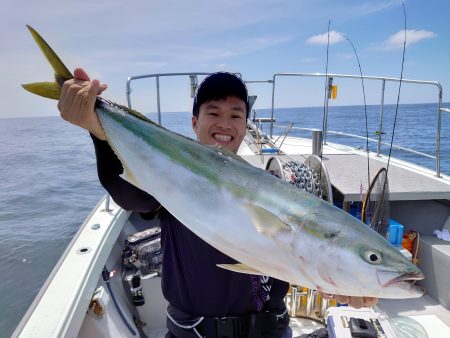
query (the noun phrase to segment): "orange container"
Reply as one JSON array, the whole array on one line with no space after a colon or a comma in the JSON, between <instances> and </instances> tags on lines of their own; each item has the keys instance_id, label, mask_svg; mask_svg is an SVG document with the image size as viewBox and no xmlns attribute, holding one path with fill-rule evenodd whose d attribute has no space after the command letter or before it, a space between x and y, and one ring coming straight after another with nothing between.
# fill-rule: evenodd
<instances>
[{"instance_id":1,"label":"orange container","mask_svg":"<svg viewBox=\"0 0 450 338\"><path fill-rule=\"evenodd\" d=\"M404 248L410 252L412 254L414 242L416 238L417 234L412 231L409 231L409 232L403 235L402 246Z\"/></svg>"}]
</instances>

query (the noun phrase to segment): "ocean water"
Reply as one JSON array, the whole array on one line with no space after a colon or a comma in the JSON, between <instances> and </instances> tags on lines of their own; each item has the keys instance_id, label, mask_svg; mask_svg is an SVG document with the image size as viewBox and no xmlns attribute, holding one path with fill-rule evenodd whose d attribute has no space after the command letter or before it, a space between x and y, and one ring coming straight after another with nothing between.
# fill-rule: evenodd
<instances>
[{"instance_id":1,"label":"ocean water","mask_svg":"<svg viewBox=\"0 0 450 338\"><path fill-rule=\"evenodd\" d=\"M69 242L91 210L105 192L97 180L94 150L89 135L84 131L65 122L58 117L0 119L0 269L2 276L0 280L0 337L9 337L19 322ZM435 104L400 105L394 143L433 155L435 150L437 114ZM330 107L328 122L329 129L365 136L364 106ZM290 121L298 128L322 128L323 108L290 108L276 110L277 125L287 125ZM443 114L441 138L441 171L450 175L450 114ZM175 131L193 137L189 113L165 113L162 120L164 125L171 125ZM394 150L393 155L435 169L434 160ZM374 138L374 132L378 129L379 107L368 106L369 137ZM389 143L395 106L386 106L383 140ZM366 147L365 140L329 135L329 141L343 143L357 147ZM290 134L304 136L303 132L293 129ZM269 116L269 110L262 110L258 116ZM375 145L370 143L370 150L376 150ZM278 128L275 132L282 133L284 128Z\"/></svg>"}]
</instances>

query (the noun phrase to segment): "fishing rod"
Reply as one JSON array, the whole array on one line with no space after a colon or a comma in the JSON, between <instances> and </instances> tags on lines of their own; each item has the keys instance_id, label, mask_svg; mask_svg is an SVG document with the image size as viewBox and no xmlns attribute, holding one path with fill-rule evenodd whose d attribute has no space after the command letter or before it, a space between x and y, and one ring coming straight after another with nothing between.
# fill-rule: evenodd
<instances>
[{"instance_id":1,"label":"fishing rod","mask_svg":"<svg viewBox=\"0 0 450 338\"><path fill-rule=\"evenodd\" d=\"M327 39L326 60L325 75L324 96L323 114L322 125L322 133L325 133L326 106L328 98L328 74L329 56L330 34L330 28L331 20L328 21ZM322 168L323 162L323 152L325 144L325 140L323 136L322 137L321 143L322 143L320 154L320 162ZM319 182L321 181L322 177L321 178L322 170L319 170Z\"/></svg>"},{"instance_id":2,"label":"fishing rod","mask_svg":"<svg viewBox=\"0 0 450 338\"><path fill-rule=\"evenodd\" d=\"M350 44L353 50L356 57L359 69L362 88L363 95L364 109L365 122L366 140L366 145L367 165L367 169L368 189L370 186L370 154L369 141L368 122L367 107L365 90L364 81L361 64L359 58L358 54L354 45L350 38L348 38L345 34L341 33L338 33L347 40Z\"/></svg>"},{"instance_id":3,"label":"fishing rod","mask_svg":"<svg viewBox=\"0 0 450 338\"><path fill-rule=\"evenodd\" d=\"M369 145L368 119L367 112L366 96L365 91L364 81L361 64L359 58L358 54L354 45L352 41L346 35L342 33L337 33L346 39L350 44L356 57L359 69L360 75L363 94L364 108L366 139L367 168L368 188L370 185L370 159L369 154L370 150ZM328 80L329 49L330 41L330 27L331 19L328 23L327 42L326 60L325 81L325 88L323 116L323 124L322 129L324 133L325 130L326 101L328 100L329 87ZM323 160L323 150L320 154L320 159L321 165ZM322 138L322 149L324 149L324 138ZM320 178L321 172L319 175L319 180Z\"/></svg>"},{"instance_id":4,"label":"fishing rod","mask_svg":"<svg viewBox=\"0 0 450 338\"><path fill-rule=\"evenodd\" d=\"M389 147L389 151L386 168L386 173L384 177L383 187L382 191L385 192L388 179L390 161L392 154L393 144L398 114L400 97L403 77L404 66L406 47L406 26L407 28L406 10L405 5L403 0L400 0L403 8L404 22L404 32L403 47L401 68L398 91L396 106L393 125L391 135L391 139ZM366 137L367 172L368 186L369 190L371 185L370 178L370 155L369 140L368 121L366 97L363 74L361 65L357 51L353 43L349 37L342 33L338 33L349 42L356 57L361 78L361 83L363 94ZM329 89L328 76L329 51L330 39L330 19L328 25L328 36L326 57L325 88L324 102L323 123L323 132L325 129L325 114L326 116L325 108L328 98ZM320 160L322 164L323 151L320 154ZM324 147L324 139L322 139L322 150ZM367 194L369 194L368 190Z\"/></svg>"},{"instance_id":5,"label":"fishing rod","mask_svg":"<svg viewBox=\"0 0 450 338\"><path fill-rule=\"evenodd\" d=\"M403 0L401 0L402 5L403 9L404 19L404 35L403 46L402 59L400 77L398 91L396 106L396 110L395 110L393 127L391 135L391 139L389 152L386 171L387 171L386 176L386 178L389 171L389 167L392 150L395 133L396 126L399 107L400 96L402 84L403 75L405 58L406 46L406 33L407 21L406 10L405 5Z\"/></svg>"}]
</instances>

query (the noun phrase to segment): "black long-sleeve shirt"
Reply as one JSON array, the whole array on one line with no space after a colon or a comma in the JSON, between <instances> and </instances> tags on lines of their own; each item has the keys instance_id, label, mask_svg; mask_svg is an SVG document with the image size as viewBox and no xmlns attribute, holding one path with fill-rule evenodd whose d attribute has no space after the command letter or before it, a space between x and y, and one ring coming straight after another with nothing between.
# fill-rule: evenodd
<instances>
[{"instance_id":1,"label":"black long-sleeve shirt","mask_svg":"<svg viewBox=\"0 0 450 338\"><path fill-rule=\"evenodd\" d=\"M217 317L234 316L240 316L262 311L271 311L280 314L286 309L283 301L288 289L288 283L267 277L237 273L219 268L216 264L236 263L236 261L212 247L193 233L166 210L162 209L159 213L161 223L163 260L162 273L162 289L164 296L171 305L193 316ZM120 162L106 141L102 141L92 136L94 142L97 159L98 176L102 185L110 194L116 203L125 209L141 212L150 212L159 207L159 202L147 193L141 190L119 177L123 170Z\"/></svg>"}]
</instances>

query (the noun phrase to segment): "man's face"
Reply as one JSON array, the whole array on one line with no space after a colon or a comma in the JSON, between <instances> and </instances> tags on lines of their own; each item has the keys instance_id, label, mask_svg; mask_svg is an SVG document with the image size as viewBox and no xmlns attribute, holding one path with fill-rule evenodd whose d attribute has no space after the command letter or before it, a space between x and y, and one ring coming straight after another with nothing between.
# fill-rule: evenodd
<instances>
[{"instance_id":1,"label":"man's face","mask_svg":"<svg viewBox=\"0 0 450 338\"><path fill-rule=\"evenodd\" d=\"M192 122L193 130L196 132L198 141L203 144L210 145L221 145L236 154L246 132L246 105L244 101L234 96L230 96L225 99L217 100L211 100L200 105L198 117L192 116Z\"/></svg>"}]
</instances>

